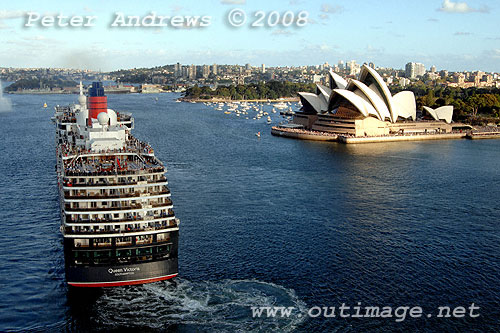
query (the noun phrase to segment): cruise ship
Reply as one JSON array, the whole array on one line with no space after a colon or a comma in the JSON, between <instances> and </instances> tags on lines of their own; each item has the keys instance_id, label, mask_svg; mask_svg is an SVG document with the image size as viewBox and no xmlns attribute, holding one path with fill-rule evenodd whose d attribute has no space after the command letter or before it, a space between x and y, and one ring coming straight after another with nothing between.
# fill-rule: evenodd
<instances>
[{"instance_id":1,"label":"cruise ship","mask_svg":"<svg viewBox=\"0 0 500 333\"><path fill-rule=\"evenodd\" d=\"M67 107L56 106L53 120L56 126L57 162L56 168L58 181L62 224L60 228L64 239L65 270L67 283L74 287L105 287L149 283L172 278L178 274L178 242L179 220L175 217L165 174L166 170L161 161L155 157L152 147L132 136L131 131L134 127L134 119L130 113L118 112L108 108L102 83L94 82L88 90L88 97L84 94L81 82L78 103Z\"/></svg>"}]
</instances>

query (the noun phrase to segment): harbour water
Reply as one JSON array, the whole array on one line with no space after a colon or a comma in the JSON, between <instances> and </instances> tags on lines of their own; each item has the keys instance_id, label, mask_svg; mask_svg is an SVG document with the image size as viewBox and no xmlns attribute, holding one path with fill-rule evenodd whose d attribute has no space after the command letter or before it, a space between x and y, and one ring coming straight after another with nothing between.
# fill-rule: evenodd
<instances>
[{"instance_id":1,"label":"harbour water","mask_svg":"<svg viewBox=\"0 0 500 333\"><path fill-rule=\"evenodd\" d=\"M129 327L146 331L162 330L188 332L237 331L321 331L336 332L381 331L496 331L500 325L500 140L415 142L354 145L293 140L271 136L265 117L258 121L224 114L202 104L174 103L179 94L155 95L109 95L109 106L117 110L132 112L136 120L135 136L152 144L156 154L168 167L168 177L176 214L181 220L179 247L179 277L174 284L167 282L86 292L68 291L65 280L55 171L54 130L50 120L53 105L74 103L76 95L11 95L12 112L0 113L0 222L2 231L0 235L0 331L53 331L118 330ZM344 303L348 306L421 306L425 313L435 314L438 306L480 306L478 318L409 318L397 323L394 318L309 318L306 311L316 306L339 306ZM251 306L274 306L295 307L290 318L252 318ZM271 114L275 125L280 114Z\"/></svg>"}]
</instances>

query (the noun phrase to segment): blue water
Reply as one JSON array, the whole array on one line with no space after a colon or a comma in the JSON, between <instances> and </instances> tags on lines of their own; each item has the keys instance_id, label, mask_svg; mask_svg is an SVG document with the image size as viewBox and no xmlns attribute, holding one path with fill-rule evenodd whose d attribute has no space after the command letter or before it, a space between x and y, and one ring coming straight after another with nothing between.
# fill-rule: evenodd
<instances>
[{"instance_id":1,"label":"blue water","mask_svg":"<svg viewBox=\"0 0 500 333\"><path fill-rule=\"evenodd\" d=\"M358 145L309 142L272 137L264 118L258 121L224 114L200 104L174 103L177 94L156 95L110 95L108 104L115 109L133 112L136 122L135 136L152 144L158 157L167 165L176 214L181 220L179 251L180 274L175 284L166 282L81 293L69 291L64 280L64 268L55 173L54 130L50 120L52 112L41 107L45 101L49 106L69 104L77 98L73 95L26 96L10 95L13 111L0 113L0 331L104 331L131 328L144 331L164 330L185 332L286 331L310 332L407 331L498 331L500 324L500 140L470 141L466 140ZM362 306L421 306L425 314L436 314L437 306L479 306L479 318L410 318L398 323L392 318L309 318L307 310L315 306L356 306L359 301ZM250 306L294 306L291 318L252 318ZM271 114L276 124L279 114Z\"/></svg>"}]
</instances>

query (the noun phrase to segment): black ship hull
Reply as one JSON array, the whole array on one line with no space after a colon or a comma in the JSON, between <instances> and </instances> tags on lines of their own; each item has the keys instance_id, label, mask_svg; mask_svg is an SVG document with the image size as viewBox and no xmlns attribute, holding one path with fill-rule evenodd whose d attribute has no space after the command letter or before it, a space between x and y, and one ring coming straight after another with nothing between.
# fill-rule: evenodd
<instances>
[{"instance_id":1,"label":"black ship hull","mask_svg":"<svg viewBox=\"0 0 500 333\"><path fill-rule=\"evenodd\" d=\"M177 257L160 261L122 265L79 267L66 266L66 280L69 285L75 287L108 287L149 283L169 279L175 277L178 271L178 264Z\"/></svg>"},{"instance_id":2,"label":"black ship hull","mask_svg":"<svg viewBox=\"0 0 500 333\"><path fill-rule=\"evenodd\" d=\"M75 287L108 287L139 284L149 283L169 279L175 277L178 273L178 256L177 258L178 231L172 231L170 234L170 242L166 243L157 243L155 234L155 242L145 245L138 245L126 248L113 246L105 250L93 247L83 248L74 247L72 239L66 238L64 243L66 280L69 285ZM125 250L130 256L131 252L149 250L152 254L134 255L126 258L115 255ZM101 253L107 253L112 255L107 258L103 258ZM76 259L81 262L75 262L75 257L81 259ZM83 253L84 259L81 258Z\"/></svg>"}]
</instances>

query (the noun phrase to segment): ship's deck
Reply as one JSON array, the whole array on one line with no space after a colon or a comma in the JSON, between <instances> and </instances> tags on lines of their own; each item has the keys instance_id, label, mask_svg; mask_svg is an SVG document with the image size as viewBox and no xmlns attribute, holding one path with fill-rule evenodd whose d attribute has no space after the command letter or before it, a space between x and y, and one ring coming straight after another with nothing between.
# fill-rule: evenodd
<instances>
[{"instance_id":1,"label":"ship's deck","mask_svg":"<svg viewBox=\"0 0 500 333\"><path fill-rule=\"evenodd\" d=\"M76 114L70 107L66 106L57 106L56 108L56 112L60 112L62 113L58 115L55 117L59 123L76 123ZM117 121L120 122L127 122L131 121L132 117L132 114L127 112L121 112L115 111L117 114Z\"/></svg>"},{"instance_id":2,"label":"ship's deck","mask_svg":"<svg viewBox=\"0 0 500 333\"><path fill-rule=\"evenodd\" d=\"M118 174L155 173L165 171L162 163L154 156L154 152L150 145L141 141L129 134L129 137L124 148L118 149L96 150L88 150L66 142L59 144L61 151L62 157L65 162L65 174L69 176L93 176L104 175L109 173Z\"/></svg>"},{"instance_id":3,"label":"ship's deck","mask_svg":"<svg viewBox=\"0 0 500 333\"><path fill-rule=\"evenodd\" d=\"M154 154L154 151L150 145L139 140L129 134L129 140L126 141L126 146L121 149L112 149L93 151L95 150L89 150L69 144L68 142L63 143L59 144L62 150L63 158L72 158L78 155L91 155L112 154L110 155L119 154L141 154L150 155Z\"/></svg>"},{"instance_id":4,"label":"ship's deck","mask_svg":"<svg viewBox=\"0 0 500 333\"><path fill-rule=\"evenodd\" d=\"M139 171L144 171L148 173L160 172L164 172L164 168L160 165L141 161L132 161L122 162L119 164L115 162L107 162L101 163L97 162L93 162L90 159L88 163L75 163L74 165L68 166L65 170L67 176L83 176L102 175L103 172L115 172L119 174L126 174L129 172L134 175Z\"/></svg>"}]
</instances>

